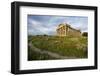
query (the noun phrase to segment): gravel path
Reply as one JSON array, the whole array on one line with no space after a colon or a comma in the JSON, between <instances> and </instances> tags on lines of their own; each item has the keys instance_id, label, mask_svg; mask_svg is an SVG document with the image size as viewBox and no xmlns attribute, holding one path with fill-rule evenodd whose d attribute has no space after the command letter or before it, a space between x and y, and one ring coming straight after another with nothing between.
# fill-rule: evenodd
<instances>
[{"instance_id":1,"label":"gravel path","mask_svg":"<svg viewBox=\"0 0 100 76\"><path fill-rule=\"evenodd\" d=\"M36 48L32 43L31 41L29 44L29 47L32 49L34 49L32 50L41 54L46 54L52 57L62 59L71 59L76 57L68 57L60 55L59 54L48 51L39 49L40 48Z\"/></svg>"}]
</instances>

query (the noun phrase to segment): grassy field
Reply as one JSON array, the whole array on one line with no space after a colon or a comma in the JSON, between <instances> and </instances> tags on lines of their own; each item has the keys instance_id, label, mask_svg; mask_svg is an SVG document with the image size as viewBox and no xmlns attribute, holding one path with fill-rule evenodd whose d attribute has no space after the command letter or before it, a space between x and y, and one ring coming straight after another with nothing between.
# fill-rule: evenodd
<instances>
[{"instance_id":1,"label":"grassy field","mask_svg":"<svg viewBox=\"0 0 100 76\"><path fill-rule=\"evenodd\" d=\"M77 58L85 58L89 57L87 56L88 50L88 46L87 48L88 43L87 45L88 40L87 42L87 37L65 37L51 36L28 36L28 43L31 42L32 42L33 45L38 48L42 50L45 50L51 52L56 53L62 56ZM28 51L28 60L41 60L56 59L54 58L44 54L39 54L33 51L32 50L29 46Z\"/></svg>"}]
</instances>

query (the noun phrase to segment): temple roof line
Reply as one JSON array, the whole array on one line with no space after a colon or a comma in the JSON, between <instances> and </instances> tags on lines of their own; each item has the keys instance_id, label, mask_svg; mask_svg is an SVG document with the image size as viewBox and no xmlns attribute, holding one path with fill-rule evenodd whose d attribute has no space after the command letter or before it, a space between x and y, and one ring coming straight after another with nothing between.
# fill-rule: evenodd
<instances>
[{"instance_id":1,"label":"temple roof line","mask_svg":"<svg viewBox=\"0 0 100 76\"><path fill-rule=\"evenodd\" d=\"M59 27L56 28L59 29L61 27L66 26L74 30L81 32L81 31L71 27L72 26L66 23L59 24Z\"/></svg>"}]
</instances>

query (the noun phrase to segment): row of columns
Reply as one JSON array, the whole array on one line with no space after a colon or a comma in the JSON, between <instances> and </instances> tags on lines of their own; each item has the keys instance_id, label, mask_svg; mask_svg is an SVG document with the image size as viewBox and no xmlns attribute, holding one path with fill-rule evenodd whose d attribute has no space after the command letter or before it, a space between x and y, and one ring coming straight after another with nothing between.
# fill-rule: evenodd
<instances>
[{"instance_id":1,"label":"row of columns","mask_svg":"<svg viewBox=\"0 0 100 76\"><path fill-rule=\"evenodd\" d=\"M66 27L64 26L60 27L57 29L57 31L58 35L61 36L66 36Z\"/></svg>"}]
</instances>

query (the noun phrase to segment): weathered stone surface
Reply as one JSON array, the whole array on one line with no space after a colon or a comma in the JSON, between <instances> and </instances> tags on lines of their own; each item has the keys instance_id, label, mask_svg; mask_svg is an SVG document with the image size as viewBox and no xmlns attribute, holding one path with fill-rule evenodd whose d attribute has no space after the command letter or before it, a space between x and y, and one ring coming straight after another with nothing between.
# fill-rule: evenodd
<instances>
[{"instance_id":1,"label":"weathered stone surface","mask_svg":"<svg viewBox=\"0 0 100 76\"><path fill-rule=\"evenodd\" d=\"M75 37L80 36L81 36L81 31L73 28L68 24L61 24L57 27L56 32L57 30L57 36L77 36Z\"/></svg>"}]
</instances>

